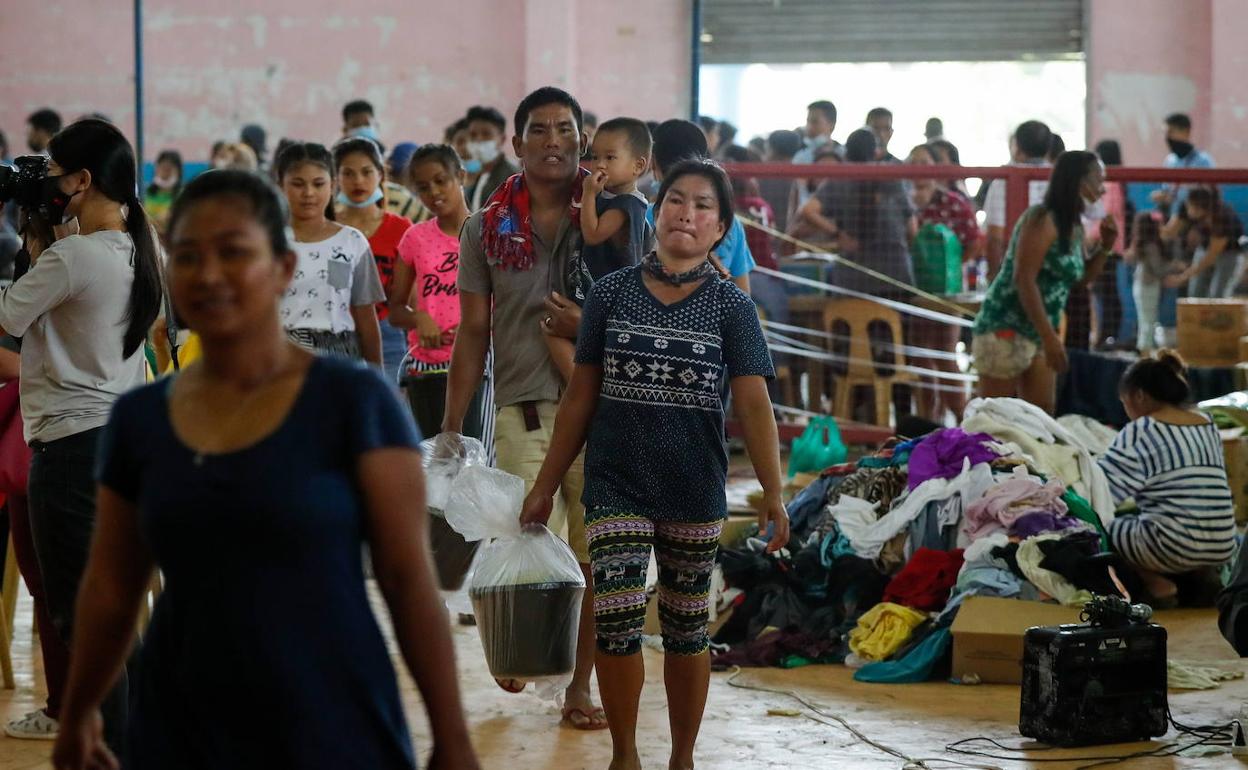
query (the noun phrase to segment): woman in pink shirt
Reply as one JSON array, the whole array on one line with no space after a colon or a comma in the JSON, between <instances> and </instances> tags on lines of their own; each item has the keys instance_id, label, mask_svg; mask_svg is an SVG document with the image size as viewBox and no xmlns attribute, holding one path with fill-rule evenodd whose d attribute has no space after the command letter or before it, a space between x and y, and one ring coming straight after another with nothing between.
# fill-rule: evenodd
<instances>
[{"instance_id":1,"label":"woman in pink shirt","mask_svg":"<svg viewBox=\"0 0 1248 770\"><path fill-rule=\"evenodd\" d=\"M465 200L463 188L465 173L456 150L445 144L427 144L416 150L410 161L409 176L412 187L435 217L408 229L398 244L398 257L389 299L390 323L408 330L408 353L400 368L400 379L422 434L429 438L440 432L452 349L460 318L458 289L459 233L470 213ZM492 426L492 387L487 376L465 419L464 434L482 439L488 448L487 426Z\"/></svg>"}]
</instances>

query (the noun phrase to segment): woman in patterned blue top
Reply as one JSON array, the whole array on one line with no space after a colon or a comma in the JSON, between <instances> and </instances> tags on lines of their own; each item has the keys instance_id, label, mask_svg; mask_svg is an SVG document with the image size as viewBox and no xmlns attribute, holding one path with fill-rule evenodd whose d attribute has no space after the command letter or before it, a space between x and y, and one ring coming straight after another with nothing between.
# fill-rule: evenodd
<instances>
[{"instance_id":1,"label":"woman in patterned blue top","mask_svg":"<svg viewBox=\"0 0 1248 770\"><path fill-rule=\"evenodd\" d=\"M190 183L170 213L169 287L175 308L201 339L203 357L176 375L133 391L118 400L101 440L96 532L79 602L70 674L53 759L57 770L119 766L100 739L98 704L131 649L140 604L154 568L159 567L167 583L152 614L132 695L125 768L415 768L415 759L390 658L369 604L360 555L366 542L404 660L421 691L435 735L430 768L477 768L460 707L450 635L430 564L418 432L382 378L361 363L314 356L285 340L278 305L295 269L279 193L257 175L239 171L210 171Z\"/></svg>"},{"instance_id":2,"label":"woman in patterned blue top","mask_svg":"<svg viewBox=\"0 0 1248 770\"><path fill-rule=\"evenodd\" d=\"M1226 474L1220 433L1208 417L1185 408L1191 395L1183 362L1176 353L1164 349L1153 358L1139 360L1126 371L1120 385L1121 400L1132 421L1117 436L1108 453L1099 459L1117 504L1133 497L1139 511L1138 515L1117 517L1107 527L1112 547L1138 568L1155 600L1165 600L1175 596L1178 588L1167 576L1225 564L1233 554L1235 528L1233 502Z\"/></svg>"},{"instance_id":3,"label":"woman in patterned blue top","mask_svg":"<svg viewBox=\"0 0 1248 770\"><path fill-rule=\"evenodd\" d=\"M612 770L640 769L635 737L639 696L645 678L639 644L645 611L645 580L652 546L659 565L659 614L666 654L665 676L673 738L670 768L690 769L709 684L707 620L709 580L726 511L727 452L724 442L724 409L718 385L724 375L730 378L735 407L744 425L746 445L765 494L759 528L773 527L768 551L781 549L788 541L788 519L782 503L778 436L765 382L774 372L753 301L730 281L720 277L708 258L733 221L732 194L725 172L710 161L692 160L670 168L657 197L657 249L638 266L617 272L596 283L583 310L574 372L557 416L551 447L521 516L525 524L547 522L558 483L588 439L584 501L594 582L598 680L613 740Z\"/></svg>"}]
</instances>

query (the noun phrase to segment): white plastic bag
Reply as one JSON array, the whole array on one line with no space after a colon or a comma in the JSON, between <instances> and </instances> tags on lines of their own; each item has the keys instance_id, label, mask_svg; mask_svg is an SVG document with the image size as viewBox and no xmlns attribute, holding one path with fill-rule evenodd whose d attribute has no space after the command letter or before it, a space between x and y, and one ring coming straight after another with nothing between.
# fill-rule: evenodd
<instances>
[{"instance_id":1,"label":"white plastic bag","mask_svg":"<svg viewBox=\"0 0 1248 770\"><path fill-rule=\"evenodd\" d=\"M544 526L521 530L518 517L526 494L522 479L483 465L469 465L454 478L445 511L447 522L468 541L485 540L475 561L470 593L487 662L493 678L537 682L539 695L547 698L561 692L570 684L575 663L577 635L585 584L580 567L569 546Z\"/></svg>"},{"instance_id":2,"label":"white plastic bag","mask_svg":"<svg viewBox=\"0 0 1248 770\"><path fill-rule=\"evenodd\" d=\"M426 501L430 514L441 517L446 507L452 481L466 466L487 464L488 457L484 446L479 440L454 433L443 433L420 444L426 478Z\"/></svg>"},{"instance_id":3,"label":"white plastic bag","mask_svg":"<svg viewBox=\"0 0 1248 770\"><path fill-rule=\"evenodd\" d=\"M440 588L447 591L456 591L461 588L478 547L476 543L469 543L446 523L444 513L452 484L464 468L486 464L488 457L481 441L450 432L422 442L421 448L426 476L426 504L430 514L430 543Z\"/></svg>"}]
</instances>

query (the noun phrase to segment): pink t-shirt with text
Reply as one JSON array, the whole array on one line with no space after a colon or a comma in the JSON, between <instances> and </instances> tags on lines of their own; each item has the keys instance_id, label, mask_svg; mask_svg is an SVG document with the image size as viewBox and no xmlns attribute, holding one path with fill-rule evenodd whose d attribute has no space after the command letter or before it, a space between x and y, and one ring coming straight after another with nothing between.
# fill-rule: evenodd
<instances>
[{"instance_id":1,"label":"pink t-shirt with text","mask_svg":"<svg viewBox=\"0 0 1248 770\"><path fill-rule=\"evenodd\" d=\"M398 258L413 269L415 277L409 302L414 309L427 312L443 332L443 345L436 348L424 348L419 345L419 334L414 330L409 331L408 344L415 359L427 364L442 364L450 361L454 336L460 321L460 311L457 281L459 258L459 239L443 232L434 218L409 228L398 243Z\"/></svg>"}]
</instances>

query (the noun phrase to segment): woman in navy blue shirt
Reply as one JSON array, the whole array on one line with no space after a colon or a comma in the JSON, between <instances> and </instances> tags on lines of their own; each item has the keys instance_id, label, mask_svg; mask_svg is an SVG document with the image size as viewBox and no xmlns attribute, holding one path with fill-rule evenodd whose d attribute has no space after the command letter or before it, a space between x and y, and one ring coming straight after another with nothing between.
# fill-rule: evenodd
<instances>
[{"instance_id":1,"label":"woman in navy blue shirt","mask_svg":"<svg viewBox=\"0 0 1248 770\"><path fill-rule=\"evenodd\" d=\"M98 705L132 646L138 610L154 566L167 580L146 635L138 677L131 687L132 708L125 760L126 768L415 768L415 760L392 665L366 593L361 552L367 542L377 580L389 608L403 658L420 688L435 734L430 768L476 768L460 705L449 631L430 565L417 431L383 380L364 365L311 354L285 341L278 304L295 270L280 195L260 177L240 171L210 171L190 182L170 215L169 289L179 314L202 340L203 358L171 377L131 392L118 400L102 438L98 471L98 523L78 607L70 677L53 758L56 770L119 766L100 738Z\"/></svg>"},{"instance_id":2,"label":"woman in navy blue shirt","mask_svg":"<svg viewBox=\"0 0 1248 770\"><path fill-rule=\"evenodd\" d=\"M549 452L521 516L525 524L547 522L559 481L588 439L584 501L594 583L598 681L613 740L612 770L640 769L635 737L639 697L644 679L640 640L645 611L645 579L652 547L659 565L659 614L666 654L665 677L673 735L671 769L693 768L693 751L709 687L708 590L719 537L726 514L727 453L724 441L724 410L719 385L724 375L730 379L735 408L744 426L747 447L765 494L759 528L773 527L768 551L781 549L788 541L788 518L782 503L778 436L765 382L774 372L753 301L730 281L720 277L708 258L733 222L732 192L725 172L708 160L682 162L668 171L657 197L657 248L637 266L619 271L596 283L583 310L574 372L560 407Z\"/></svg>"}]
</instances>

